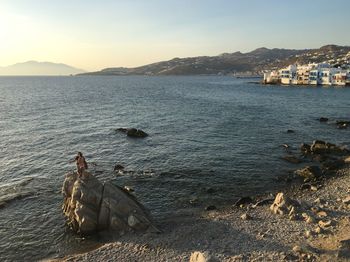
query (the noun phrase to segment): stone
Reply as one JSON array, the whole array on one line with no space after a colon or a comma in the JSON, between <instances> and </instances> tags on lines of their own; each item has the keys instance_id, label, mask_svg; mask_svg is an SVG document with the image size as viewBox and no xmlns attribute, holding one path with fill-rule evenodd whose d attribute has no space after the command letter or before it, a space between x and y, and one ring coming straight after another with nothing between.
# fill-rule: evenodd
<instances>
[{"instance_id":1,"label":"stone","mask_svg":"<svg viewBox=\"0 0 350 262\"><path fill-rule=\"evenodd\" d=\"M308 238L312 237L312 232L310 230L306 230L308 231L305 231L305 237Z\"/></svg>"},{"instance_id":2,"label":"stone","mask_svg":"<svg viewBox=\"0 0 350 262\"><path fill-rule=\"evenodd\" d=\"M315 226L314 232L317 234L319 234L323 233L324 230L320 227L318 225L316 228Z\"/></svg>"},{"instance_id":3,"label":"stone","mask_svg":"<svg viewBox=\"0 0 350 262\"><path fill-rule=\"evenodd\" d=\"M348 196L341 201L345 204L350 204L350 195Z\"/></svg>"},{"instance_id":4,"label":"stone","mask_svg":"<svg viewBox=\"0 0 350 262\"><path fill-rule=\"evenodd\" d=\"M275 214L283 215L285 214L289 214L293 207L294 209L295 207L295 201L291 200L287 195L286 197L284 193L278 193L273 203L270 207L270 210Z\"/></svg>"},{"instance_id":5,"label":"stone","mask_svg":"<svg viewBox=\"0 0 350 262\"><path fill-rule=\"evenodd\" d=\"M327 213L324 211L320 211L316 213L317 216L321 218L323 218L327 216Z\"/></svg>"},{"instance_id":6,"label":"stone","mask_svg":"<svg viewBox=\"0 0 350 262\"><path fill-rule=\"evenodd\" d=\"M250 220L253 218L247 213L244 214L239 217L243 220Z\"/></svg>"},{"instance_id":7,"label":"stone","mask_svg":"<svg viewBox=\"0 0 350 262\"><path fill-rule=\"evenodd\" d=\"M302 248L298 245L295 245L292 250L296 253L301 253L302 252Z\"/></svg>"},{"instance_id":8,"label":"stone","mask_svg":"<svg viewBox=\"0 0 350 262\"><path fill-rule=\"evenodd\" d=\"M320 220L318 223L319 226L324 229L325 228L331 227L330 226L334 223L330 220L326 221Z\"/></svg>"},{"instance_id":9,"label":"stone","mask_svg":"<svg viewBox=\"0 0 350 262\"><path fill-rule=\"evenodd\" d=\"M190 262L218 262L217 258L209 254L209 252L202 252L196 251L192 253L190 257Z\"/></svg>"},{"instance_id":10,"label":"stone","mask_svg":"<svg viewBox=\"0 0 350 262\"><path fill-rule=\"evenodd\" d=\"M319 120L321 122L327 122L329 119L325 117L320 117Z\"/></svg>"},{"instance_id":11,"label":"stone","mask_svg":"<svg viewBox=\"0 0 350 262\"><path fill-rule=\"evenodd\" d=\"M288 128L287 133L295 133L295 131L290 129L289 130Z\"/></svg>"},{"instance_id":12,"label":"stone","mask_svg":"<svg viewBox=\"0 0 350 262\"><path fill-rule=\"evenodd\" d=\"M137 201L135 197L129 194L122 189L110 183L101 183L96 177L85 171L82 178L78 178L77 173L68 173L63 184L62 191L64 198L62 209L67 220L67 224L76 232L83 235L88 235L101 230L110 230L121 233L133 230L144 230L151 228L157 231L151 220L150 215L146 209Z\"/></svg>"}]
</instances>

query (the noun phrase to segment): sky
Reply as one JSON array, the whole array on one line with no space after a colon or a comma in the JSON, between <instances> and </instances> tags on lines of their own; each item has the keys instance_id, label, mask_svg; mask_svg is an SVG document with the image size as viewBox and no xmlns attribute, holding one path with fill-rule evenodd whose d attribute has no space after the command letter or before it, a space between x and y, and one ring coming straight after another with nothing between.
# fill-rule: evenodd
<instances>
[{"instance_id":1,"label":"sky","mask_svg":"<svg viewBox=\"0 0 350 262\"><path fill-rule=\"evenodd\" d=\"M260 47L275 48L291 48L295 49L318 48L326 44L350 45L349 21L350 0L344 0L215 0L102 0L0 0L0 67L30 60L47 61L67 64L90 71L99 70L108 67L133 67L174 58L207 55L216 55L227 52L248 52Z\"/></svg>"}]
</instances>

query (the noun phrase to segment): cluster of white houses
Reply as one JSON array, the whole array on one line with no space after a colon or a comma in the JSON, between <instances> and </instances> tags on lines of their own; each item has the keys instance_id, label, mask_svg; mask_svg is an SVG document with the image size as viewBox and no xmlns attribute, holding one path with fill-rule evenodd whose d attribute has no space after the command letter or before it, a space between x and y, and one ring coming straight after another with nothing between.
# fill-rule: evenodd
<instances>
[{"instance_id":1,"label":"cluster of white houses","mask_svg":"<svg viewBox=\"0 0 350 262\"><path fill-rule=\"evenodd\" d=\"M268 72L264 74L264 80L263 80L265 84L275 84L298 85L333 85L344 86L350 84L350 69L344 69L331 67L329 63L318 63L320 64L312 63L314 64L302 65L291 65L285 68L278 70Z\"/></svg>"}]
</instances>

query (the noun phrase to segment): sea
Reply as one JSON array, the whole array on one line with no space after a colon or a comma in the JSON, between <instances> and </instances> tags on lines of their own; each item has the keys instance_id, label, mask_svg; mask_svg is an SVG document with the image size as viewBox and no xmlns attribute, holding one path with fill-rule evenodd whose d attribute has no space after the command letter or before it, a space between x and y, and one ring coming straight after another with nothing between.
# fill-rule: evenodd
<instances>
[{"instance_id":1,"label":"sea","mask_svg":"<svg viewBox=\"0 0 350 262\"><path fill-rule=\"evenodd\" d=\"M61 188L66 173L75 169L75 164L70 162L79 150L85 155L90 171L102 181L111 182L120 186L128 186L134 189L134 195L146 206L157 221L175 212L181 215L181 211L213 205L219 206L230 205L240 197L273 192L284 186L284 180L296 166L281 159L286 153L284 143L296 154L301 143L311 143L315 138L350 147L349 129L336 129L335 120L349 120L350 98L350 88L291 86L270 86L258 84L259 79L240 79L223 76L62 76L58 77L0 77L0 261L20 261L37 260L81 252L99 243L99 239L78 237L66 226L61 207L63 198ZM142 129L150 136L140 139L131 138L115 130L121 127ZM113 169L117 163L125 167L124 174L117 174ZM326 117L330 120L324 124L319 121L319 117Z\"/></svg>"}]
</instances>

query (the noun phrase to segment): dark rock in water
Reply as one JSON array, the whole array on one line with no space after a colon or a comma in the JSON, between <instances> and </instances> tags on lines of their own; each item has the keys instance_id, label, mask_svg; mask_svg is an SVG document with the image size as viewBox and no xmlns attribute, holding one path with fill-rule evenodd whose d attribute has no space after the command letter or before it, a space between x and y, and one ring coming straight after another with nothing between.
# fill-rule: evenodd
<instances>
[{"instance_id":1,"label":"dark rock in water","mask_svg":"<svg viewBox=\"0 0 350 262\"><path fill-rule=\"evenodd\" d=\"M114 168L114 171L117 171L124 170L124 166L120 165L121 164L116 164Z\"/></svg>"},{"instance_id":2,"label":"dark rock in water","mask_svg":"<svg viewBox=\"0 0 350 262\"><path fill-rule=\"evenodd\" d=\"M215 189L213 188L207 188L206 191L209 195L210 194L215 193Z\"/></svg>"},{"instance_id":3,"label":"dark rock in water","mask_svg":"<svg viewBox=\"0 0 350 262\"><path fill-rule=\"evenodd\" d=\"M311 180L319 178L322 174L322 173L321 169L317 166L306 166L306 167L295 171L295 174L300 175L298 176L302 177L307 180Z\"/></svg>"},{"instance_id":4,"label":"dark rock in water","mask_svg":"<svg viewBox=\"0 0 350 262\"><path fill-rule=\"evenodd\" d=\"M348 125L349 124L338 124L337 127L339 129L347 129Z\"/></svg>"},{"instance_id":5,"label":"dark rock in water","mask_svg":"<svg viewBox=\"0 0 350 262\"><path fill-rule=\"evenodd\" d=\"M322 163L322 167L327 170L336 170L341 168L345 165L345 161L342 159L338 159L336 160L332 160L326 161Z\"/></svg>"},{"instance_id":6,"label":"dark rock in water","mask_svg":"<svg viewBox=\"0 0 350 262\"><path fill-rule=\"evenodd\" d=\"M132 128L117 128L116 131L120 131L121 132L126 133L126 135L130 137L141 138L147 137L148 135L147 133L140 129Z\"/></svg>"},{"instance_id":7,"label":"dark rock in water","mask_svg":"<svg viewBox=\"0 0 350 262\"><path fill-rule=\"evenodd\" d=\"M132 137L143 138L148 136L149 135L145 132L139 129L131 128L132 129L128 129L127 134L126 132L127 136Z\"/></svg>"},{"instance_id":8,"label":"dark rock in water","mask_svg":"<svg viewBox=\"0 0 350 262\"><path fill-rule=\"evenodd\" d=\"M207 211L216 210L216 206L212 205L210 205L206 207L205 210Z\"/></svg>"},{"instance_id":9,"label":"dark rock in water","mask_svg":"<svg viewBox=\"0 0 350 262\"><path fill-rule=\"evenodd\" d=\"M311 152L311 146L308 144L303 143L300 147L301 152L304 154L310 154Z\"/></svg>"},{"instance_id":10,"label":"dark rock in water","mask_svg":"<svg viewBox=\"0 0 350 262\"><path fill-rule=\"evenodd\" d=\"M236 201L234 205L234 206L238 206L247 204L252 203L253 199L250 197L242 197Z\"/></svg>"},{"instance_id":11,"label":"dark rock in water","mask_svg":"<svg viewBox=\"0 0 350 262\"><path fill-rule=\"evenodd\" d=\"M87 235L100 230L110 230L117 233L122 233L133 230L145 230L150 227L156 230L151 221L148 211L132 196L120 188L109 183L102 184L99 180L87 172L84 172L82 178L78 178L77 173L68 173L64 181L62 191L64 198L64 202L62 207L63 212L67 219L67 223L76 232L83 235Z\"/></svg>"},{"instance_id":12,"label":"dark rock in water","mask_svg":"<svg viewBox=\"0 0 350 262\"><path fill-rule=\"evenodd\" d=\"M350 125L350 121L338 120L337 122L336 120L336 125Z\"/></svg>"},{"instance_id":13,"label":"dark rock in water","mask_svg":"<svg viewBox=\"0 0 350 262\"><path fill-rule=\"evenodd\" d=\"M295 133L295 131L290 129L289 130L288 128L287 133Z\"/></svg>"},{"instance_id":14,"label":"dark rock in water","mask_svg":"<svg viewBox=\"0 0 350 262\"><path fill-rule=\"evenodd\" d=\"M291 155L287 155L287 156L282 157L282 159L288 162L292 163L297 164L302 162L302 160L296 157Z\"/></svg>"},{"instance_id":15,"label":"dark rock in water","mask_svg":"<svg viewBox=\"0 0 350 262\"><path fill-rule=\"evenodd\" d=\"M327 122L329 119L325 117L320 117L319 120L321 122Z\"/></svg>"}]
</instances>

